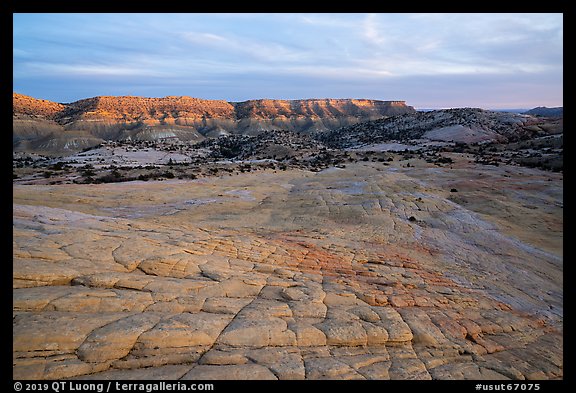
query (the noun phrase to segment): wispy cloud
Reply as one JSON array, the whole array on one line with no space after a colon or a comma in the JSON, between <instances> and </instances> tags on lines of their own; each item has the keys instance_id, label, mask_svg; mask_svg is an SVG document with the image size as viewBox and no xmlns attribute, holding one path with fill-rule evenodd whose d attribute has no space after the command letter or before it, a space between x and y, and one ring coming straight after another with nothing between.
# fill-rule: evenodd
<instances>
[{"instance_id":1,"label":"wispy cloud","mask_svg":"<svg viewBox=\"0 0 576 393\"><path fill-rule=\"evenodd\" d=\"M380 30L377 20L377 14L368 14L365 18L362 25L362 29L363 35L368 42L375 45L379 46L383 44L387 41L385 37Z\"/></svg>"},{"instance_id":2,"label":"wispy cloud","mask_svg":"<svg viewBox=\"0 0 576 393\"><path fill-rule=\"evenodd\" d=\"M273 41L256 40L240 36L227 36L219 35L207 32L184 32L182 35L183 39L193 45L223 51L230 54L243 55L259 60L269 62L293 62L301 59L306 55L302 51L294 49ZM220 52L220 57L224 54Z\"/></svg>"},{"instance_id":3,"label":"wispy cloud","mask_svg":"<svg viewBox=\"0 0 576 393\"><path fill-rule=\"evenodd\" d=\"M52 76L77 76L98 77L103 76L118 77L122 76L137 77L151 77L166 76L167 74L158 70L127 65L99 64L81 64L59 63L31 62L21 63L14 71L15 75L21 77L26 75L35 76L43 76L47 77Z\"/></svg>"},{"instance_id":4,"label":"wispy cloud","mask_svg":"<svg viewBox=\"0 0 576 393\"><path fill-rule=\"evenodd\" d=\"M358 14L296 14L294 18L294 22L298 22L309 25L313 27L343 29L358 28L358 17L362 16Z\"/></svg>"},{"instance_id":5,"label":"wispy cloud","mask_svg":"<svg viewBox=\"0 0 576 393\"><path fill-rule=\"evenodd\" d=\"M507 78L523 79L524 96L538 96L538 89L550 92L552 83L561 101L562 93L563 51L563 23L561 14L15 14L13 47L14 85L33 95L35 90L58 83L58 91L64 91L63 81L74 76L75 84L86 86L86 97L91 87L98 84L98 92L105 87L121 92L123 81L130 81L131 86L151 86L169 96L178 85L197 96L211 96L244 89L251 97L301 91L313 92L326 97L345 86L357 96L388 92L397 98L404 96L400 82L420 81L422 92L440 88L451 91L453 86L465 86L465 80L482 80L488 87L493 80L495 90ZM448 83L452 80L453 85L440 87L433 78Z\"/></svg>"},{"instance_id":6,"label":"wispy cloud","mask_svg":"<svg viewBox=\"0 0 576 393\"><path fill-rule=\"evenodd\" d=\"M222 36L217 34L202 32L186 32L182 34L182 35L185 40L189 42L194 44L205 45L209 46L210 45L226 45L229 40Z\"/></svg>"}]
</instances>

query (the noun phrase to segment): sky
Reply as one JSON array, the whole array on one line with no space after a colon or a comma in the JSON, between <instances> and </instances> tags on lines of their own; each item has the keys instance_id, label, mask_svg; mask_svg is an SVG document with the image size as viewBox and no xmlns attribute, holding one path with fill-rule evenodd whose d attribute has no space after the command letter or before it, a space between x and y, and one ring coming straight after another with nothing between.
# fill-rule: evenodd
<instances>
[{"instance_id":1,"label":"sky","mask_svg":"<svg viewBox=\"0 0 576 393\"><path fill-rule=\"evenodd\" d=\"M434 14L430 13L328 14L283 13L279 14L197 14L141 13L95 14L13 13L13 92L63 103L101 95L131 95L149 97L184 96L231 101L242 101L250 99L361 98L384 100L402 100L417 108L477 107L491 109L550 107L563 105L563 14L506 14Z\"/></svg>"}]
</instances>

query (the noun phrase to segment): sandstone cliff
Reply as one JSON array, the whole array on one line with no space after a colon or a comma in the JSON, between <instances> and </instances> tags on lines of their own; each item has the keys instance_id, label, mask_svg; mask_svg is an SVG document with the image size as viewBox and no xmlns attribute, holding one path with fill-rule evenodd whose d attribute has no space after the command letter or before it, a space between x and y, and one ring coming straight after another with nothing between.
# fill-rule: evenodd
<instances>
[{"instance_id":1,"label":"sandstone cliff","mask_svg":"<svg viewBox=\"0 0 576 393\"><path fill-rule=\"evenodd\" d=\"M14 117L31 116L39 118L52 119L66 107L65 105L46 100L42 100L27 96L15 93L13 93L13 113Z\"/></svg>"},{"instance_id":2,"label":"sandstone cliff","mask_svg":"<svg viewBox=\"0 0 576 393\"><path fill-rule=\"evenodd\" d=\"M160 98L150 98L126 96L102 96L84 99L68 104L61 104L13 93L13 141L15 150L37 150L41 146L69 146L75 150L103 140L154 140L172 138L184 141L199 141L205 138L231 134L255 135L268 130L285 130L308 133L330 130L362 122L399 114L415 112L414 108L406 105L404 101L386 101L358 99L252 100L241 102L229 102L221 100L205 100L196 98L171 96ZM67 135L63 131L75 131L70 138L77 138L82 134L82 140L69 143L50 143L51 138L61 139Z\"/></svg>"}]
</instances>

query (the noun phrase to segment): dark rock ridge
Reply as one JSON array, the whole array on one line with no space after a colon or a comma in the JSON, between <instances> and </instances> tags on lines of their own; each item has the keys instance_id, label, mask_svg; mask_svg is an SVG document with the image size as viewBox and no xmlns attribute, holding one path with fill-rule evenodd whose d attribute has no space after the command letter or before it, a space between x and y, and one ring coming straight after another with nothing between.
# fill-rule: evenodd
<instances>
[{"instance_id":1,"label":"dark rock ridge","mask_svg":"<svg viewBox=\"0 0 576 393\"><path fill-rule=\"evenodd\" d=\"M241 135L231 135L207 139L195 145L195 149L205 149L210 151L210 156L219 159L250 160L255 160L270 159L283 161L294 158L304 159L318 156L320 152L326 151L326 147L320 142L307 135L283 130L275 130L273 131L265 131L257 136Z\"/></svg>"},{"instance_id":2,"label":"dark rock ridge","mask_svg":"<svg viewBox=\"0 0 576 393\"><path fill-rule=\"evenodd\" d=\"M106 140L157 140L170 138L182 141L199 142L205 138L231 134L256 135L264 131L279 129L308 133L326 131L366 121L415 111L413 107L406 105L404 101L386 101L358 99L253 100L242 102L229 102L221 100L206 100L189 97L176 97L150 98L123 96L118 97L104 96L89 98L66 104L56 103L13 93L13 147L15 151L34 151L42 153L62 153L78 151L84 148L96 145Z\"/></svg>"},{"instance_id":3,"label":"dark rock ridge","mask_svg":"<svg viewBox=\"0 0 576 393\"><path fill-rule=\"evenodd\" d=\"M525 112L523 113L534 116L551 117L563 117L563 107L536 107Z\"/></svg>"},{"instance_id":4,"label":"dark rock ridge","mask_svg":"<svg viewBox=\"0 0 576 393\"><path fill-rule=\"evenodd\" d=\"M548 132L538 127L541 121L529 115L489 111L476 108L458 108L452 109L410 113L348 126L317 135L318 139L331 147L342 148L383 143L390 141L407 141L421 138L425 139L466 143L487 142L500 142L505 143L537 136L540 133L548 136Z\"/></svg>"}]
</instances>

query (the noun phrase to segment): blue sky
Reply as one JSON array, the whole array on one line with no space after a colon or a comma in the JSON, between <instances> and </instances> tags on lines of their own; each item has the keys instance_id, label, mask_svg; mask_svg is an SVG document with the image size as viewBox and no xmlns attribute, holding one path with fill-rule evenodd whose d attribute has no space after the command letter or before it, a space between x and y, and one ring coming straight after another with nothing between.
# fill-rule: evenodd
<instances>
[{"instance_id":1,"label":"blue sky","mask_svg":"<svg viewBox=\"0 0 576 393\"><path fill-rule=\"evenodd\" d=\"M186 95L199 98L238 101L261 98L284 99L319 98L363 98L387 100L406 100L408 104L420 108L469 107L496 108L526 108L563 105L563 14L309 14L125 14L13 14L13 91L59 102L68 102L100 95L132 95L155 97Z\"/></svg>"}]
</instances>

